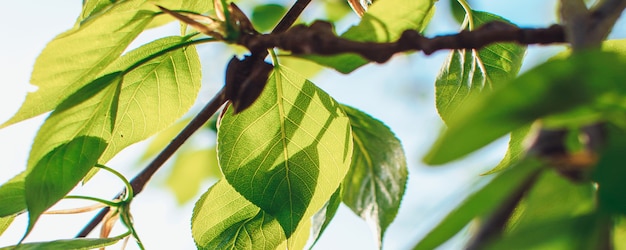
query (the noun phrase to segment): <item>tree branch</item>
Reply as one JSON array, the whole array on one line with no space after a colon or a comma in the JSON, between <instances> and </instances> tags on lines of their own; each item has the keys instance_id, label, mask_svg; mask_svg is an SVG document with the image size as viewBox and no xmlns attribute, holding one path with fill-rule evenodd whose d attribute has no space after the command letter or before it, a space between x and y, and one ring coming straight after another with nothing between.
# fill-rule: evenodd
<instances>
[{"instance_id":1,"label":"tree branch","mask_svg":"<svg viewBox=\"0 0 626 250\"><path fill-rule=\"evenodd\" d=\"M137 175L130 182L133 192L135 196L140 193L151 178L160 168L182 145L192 134L205 124L212 115L216 113L221 106L228 101L225 92L225 88L222 88L210 102L206 104L204 108L193 119L159 154L156 158ZM281 20L271 33L276 34L286 31L295 22L302 12L312 0L296 0L296 2ZM98 214L77 234L76 238L86 237L104 218L111 208L107 207L100 210ZM122 197L126 190L125 189L117 195L116 198ZM260 53L265 53L264 58L267 54L267 50Z\"/></svg>"},{"instance_id":2,"label":"tree branch","mask_svg":"<svg viewBox=\"0 0 626 250\"><path fill-rule=\"evenodd\" d=\"M406 30L397 42L384 43L351 41L337 36L334 32L331 24L323 21L316 21L311 26L297 25L283 33L247 36L242 36L239 43L252 51L258 51L276 47L285 50L291 51L295 54L302 55L334 55L344 53L356 53L369 60L381 63L385 62L396 53L411 51L422 51L426 54L431 54L438 50L451 49L478 49L497 42L516 42L520 44L540 44L563 43L565 39L563 27L559 25L553 25L548 28L529 29L519 28L503 22L490 22L473 31L462 31L457 34L427 38L412 30Z\"/></svg>"},{"instance_id":3,"label":"tree branch","mask_svg":"<svg viewBox=\"0 0 626 250\"><path fill-rule=\"evenodd\" d=\"M218 111L218 110L226 101L226 100L223 88L193 119L163 150L159 153L155 159L136 176L130 182L134 195L138 195L143 189L147 183L156 172L182 145L191 135L206 123L210 117ZM110 208L106 207L101 210L79 233L76 237L86 237L102 220ZM125 189L114 198L121 198L126 191Z\"/></svg>"}]
</instances>

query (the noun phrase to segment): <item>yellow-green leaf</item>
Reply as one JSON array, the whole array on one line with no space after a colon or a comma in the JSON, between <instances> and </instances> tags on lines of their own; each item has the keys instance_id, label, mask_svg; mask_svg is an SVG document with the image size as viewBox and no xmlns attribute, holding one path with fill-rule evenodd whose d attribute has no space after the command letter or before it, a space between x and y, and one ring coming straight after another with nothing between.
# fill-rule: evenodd
<instances>
[{"instance_id":1,"label":"yellow-green leaf","mask_svg":"<svg viewBox=\"0 0 626 250\"><path fill-rule=\"evenodd\" d=\"M282 66L278 66L273 71L262 94L250 108L236 115L230 107L224 114L218 130L218 157L221 169L229 183L246 198L279 221L288 239L302 221L307 221L324 206L341 182L348 170L352 154L352 139L349 121L339 105L327 94L310 82Z\"/></svg>"},{"instance_id":2,"label":"yellow-green leaf","mask_svg":"<svg viewBox=\"0 0 626 250\"><path fill-rule=\"evenodd\" d=\"M24 194L24 184L26 173L22 172L0 186L0 217L3 217L11 215L16 214L25 210L26 206Z\"/></svg>"},{"instance_id":3,"label":"yellow-green leaf","mask_svg":"<svg viewBox=\"0 0 626 250\"><path fill-rule=\"evenodd\" d=\"M177 156L172 167L172 171L169 175L166 181L167 185L173 192L179 204L184 204L194 197L199 191L202 183L206 180L210 178L216 179L222 177L217 162L217 156L216 149L213 147L211 148L197 150L185 151L180 152Z\"/></svg>"},{"instance_id":4,"label":"yellow-green leaf","mask_svg":"<svg viewBox=\"0 0 626 250\"><path fill-rule=\"evenodd\" d=\"M65 99L92 81L106 67L117 58L152 19L156 12L149 10L155 8L152 4L136 0L134 1L126 1L114 5L104 13L95 16L66 32L59 35L49 43L36 60L31 78L31 84L38 87L37 91L28 94L24 103L15 116L1 126L7 126L52 110Z\"/></svg>"},{"instance_id":5,"label":"yellow-green leaf","mask_svg":"<svg viewBox=\"0 0 626 250\"><path fill-rule=\"evenodd\" d=\"M449 125L450 117L458 115L459 110L471 96L480 94L485 91L490 91L511 80L518 74L526 51L526 47L511 43L495 43L478 50L470 49L452 50L435 83L436 93L436 106L439 113L443 120ZM487 12L473 11L472 14L475 28L492 21L509 22L501 17Z\"/></svg>"},{"instance_id":6,"label":"yellow-green leaf","mask_svg":"<svg viewBox=\"0 0 626 250\"><path fill-rule=\"evenodd\" d=\"M352 27L340 36L343 38L356 41L379 42L393 42L397 40L405 30L415 30L422 31L426 26L434 13L434 0L414 0L410 1L400 0L383 0L376 2L370 6L358 25ZM333 68L342 73L349 73L369 62L363 58L354 54L344 54L333 56L309 56L303 57L325 66Z\"/></svg>"},{"instance_id":7,"label":"yellow-green leaf","mask_svg":"<svg viewBox=\"0 0 626 250\"><path fill-rule=\"evenodd\" d=\"M279 245L286 240L283 230L277 220L247 200L242 196L231 186L224 180L220 180L214 185L196 202L191 221L191 227L193 237L198 249L205 249L209 250L220 249L261 249L274 250Z\"/></svg>"},{"instance_id":8,"label":"yellow-green leaf","mask_svg":"<svg viewBox=\"0 0 626 250\"><path fill-rule=\"evenodd\" d=\"M127 236L127 233L119 236L111 238L78 238L74 239L58 240L47 242L38 242L26 243L14 246L0 248L0 250L47 250L52 249L75 250L85 250L92 249L101 248L112 245Z\"/></svg>"}]
</instances>

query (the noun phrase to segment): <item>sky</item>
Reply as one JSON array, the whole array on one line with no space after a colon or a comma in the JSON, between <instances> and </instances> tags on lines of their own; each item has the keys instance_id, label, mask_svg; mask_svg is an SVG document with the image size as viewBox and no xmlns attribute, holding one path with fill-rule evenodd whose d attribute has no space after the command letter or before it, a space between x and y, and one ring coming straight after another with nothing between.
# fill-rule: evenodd
<instances>
[{"instance_id":1,"label":"sky","mask_svg":"<svg viewBox=\"0 0 626 250\"><path fill-rule=\"evenodd\" d=\"M488 181L490 177L478 177L478 174L494 166L503 154L506 139L501 140L462 161L436 168L424 166L420 159L442 129L442 124L434 109L434 80L448 52L438 52L430 56L414 53L407 56L397 56L384 65L370 64L346 76L333 71L326 71L311 80L340 102L359 108L387 124L403 143L407 156L410 174L404 201L396 220L387 231L384 245L384 249L407 249L430 229L472 190ZM0 16L0 31L3 35L0 45L0 123L8 120L17 110L25 98L26 92L35 88L28 85L34 61L49 40L72 26L80 10L81 1L40 1L11 1L4 4L5 11ZM167 173L158 173L144 192L134 201L133 206L136 227L147 249L194 249L189 229L190 218L193 202L178 207L173 196L162 184ZM43 115L0 130L0 184L23 170L34 135L45 118ZM502 1L484 1L471 1L473 8L501 15L521 27L546 27L556 22L554 7L556 0ZM318 243L315 249L375 249L374 238L367 225L343 205L337 215ZM77 216L44 216L27 241L39 241L73 237L94 213ZM198 101L206 101L222 84L224 64L232 56L216 51L215 47L205 45L199 49L203 63L203 88ZM116 178L100 174L78 192L104 198L114 196L123 186ZM436 4L437 10L426 35L446 34L456 32L458 28L449 15L447 1L441 0ZM128 148L109 163L130 178L140 170L134 166L146 143L139 143ZM562 46L530 46L522 71L527 70L562 50ZM21 237L26 224L26 216L20 216L0 239L0 247L15 244ZM148 32L132 47L161 36L178 33L178 26L173 24ZM616 27L612 38L625 38L626 23L622 20ZM58 207L69 208L87 203L74 201L64 201ZM359 21L354 15L336 29L341 30ZM321 9L311 8L306 11L307 19L314 19ZM440 249L455 249L463 241L455 240ZM114 234L124 230L118 225ZM132 243L127 249L136 249Z\"/></svg>"}]
</instances>

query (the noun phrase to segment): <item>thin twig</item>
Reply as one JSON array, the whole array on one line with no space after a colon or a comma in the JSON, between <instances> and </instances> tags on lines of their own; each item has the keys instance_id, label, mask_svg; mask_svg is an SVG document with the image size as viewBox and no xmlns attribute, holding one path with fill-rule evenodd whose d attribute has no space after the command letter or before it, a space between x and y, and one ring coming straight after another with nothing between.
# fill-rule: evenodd
<instances>
[{"instance_id":1,"label":"thin twig","mask_svg":"<svg viewBox=\"0 0 626 250\"><path fill-rule=\"evenodd\" d=\"M151 163L147 166L135 177L130 182L134 195L138 195L143 189L150 179L156 172L182 145L191 135L206 123L210 117L218 111L218 110L226 101L223 88L194 118L158 155ZM79 233L76 237L86 237L102 220L110 208L106 207L99 212ZM126 191L125 189L114 198L116 199L122 197Z\"/></svg>"},{"instance_id":2,"label":"thin twig","mask_svg":"<svg viewBox=\"0 0 626 250\"><path fill-rule=\"evenodd\" d=\"M160 152L158 156L135 177L130 182L135 195L139 194L153 175L180 147L183 143L209 119L227 101L224 89L222 89L178 135L168 145L164 150ZM312 0L296 0L296 2L281 20L271 33L277 34L288 30L295 22L302 12ZM85 237L101 222L109 211L109 207L105 207L77 234L76 238ZM115 197L117 198L122 197L126 190L126 188Z\"/></svg>"}]
</instances>

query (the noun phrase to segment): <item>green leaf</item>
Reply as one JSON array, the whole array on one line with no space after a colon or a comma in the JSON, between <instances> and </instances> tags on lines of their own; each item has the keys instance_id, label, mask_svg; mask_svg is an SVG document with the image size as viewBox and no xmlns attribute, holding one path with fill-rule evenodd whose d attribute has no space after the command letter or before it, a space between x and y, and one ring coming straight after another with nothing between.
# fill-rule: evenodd
<instances>
[{"instance_id":1,"label":"green leaf","mask_svg":"<svg viewBox=\"0 0 626 250\"><path fill-rule=\"evenodd\" d=\"M416 1L394 0L387 0L383 1L377 1L369 7L358 25L352 27L340 36L343 38L356 41L381 42L393 42L397 40L405 30L416 30L420 31L424 29L434 13L434 5L433 0ZM367 60L355 54L343 54L334 56L308 56L302 57L325 66L333 68L342 73L349 73L369 62Z\"/></svg>"},{"instance_id":2,"label":"green leaf","mask_svg":"<svg viewBox=\"0 0 626 250\"><path fill-rule=\"evenodd\" d=\"M312 249L334 217L342 201L343 193L343 185L340 186L331 197L325 206L313 216L311 226L311 230L312 234L311 236L314 240L309 249Z\"/></svg>"},{"instance_id":3,"label":"green leaf","mask_svg":"<svg viewBox=\"0 0 626 250\"><path fill-rule=\"evenodd\" d=\"M66 98L80 89L93 80L102 70L122 53L128 45L145 27L152 19L155 13L147 8L157 8L151 4L143 1L125 1L114 5L102 15L98 15L66 32L61 34L48 44L36 60L31 78L31 84L38 87L37 91L28 94L24 103L15 115L8 121L4 123L2 127L10 125L52 110Z\"/></svg>"},{"instance_id":4,"label":"green leaf","mask_svg":"<svg viewBox=\"0 0 626 250\"><path fill-rule=\"evenodd\" d=\"M167 128L180 118L193 106L201 85L201 67L198 55L194 46L180 48L191 43L187 37L180 37L174 36L160 39L143 46L129 53L121 58L112 65L111 70L118 69L124 69L126 73L123 79L123 86L119 95L119 110L110 144L99 162L106 162L127 146L143 140L160 131ZM144 62L141 66L134 68L137 62ZM157 57L145 63L145 58Z\"/></svg>"},{"instance_id":5,"label":"green leaf","mask_svg":"<svg viewBox=\"0 0 626 250\"><path fill-rule=\"evenodd\" d=\"M530 123L544 116L560 113L593 103L607 93L617 93L624 94L626 89L622 83L626 75L626 71L621 70L626 66L625 60L611 53L594 51L579 53L567 59L556 60L545 63L519 77L511 82L483 96L467 101L455 117L449 121L450 126L439 138L423 160L429 164L442 164L462 157L480 148L512 131Z\"/></svg>"},{"instance_id":6,"label":"green leaf","mask_svg":"<svg viewBox=\"0 0 626 250\"><path fill-rule=\"evenodd\" d=\"M463 23L466 15L466 13L464 9L460 3L459 4L459 0L451 0L447 1L449 2L451 14L456 22L460 24Z\"/></svg>"},{"instance_id":7,"label":"green leaf","mask_svg":"<svg viewBox=\"0 0 626 250\"><path fill-rule=\"evenodd\" d=\"M193 211L191 228L193 237L198 249L263 249L274 250L280 244L286 240L283 230L277 220L247 200L242 196L231 186L224 180L220 180L207 191L197 202Z\"/></svg>"},{"instance_id":8,"label":"green leaf","mask_svg":"<svg viewBox=\"0 0 626 250\"><path fill-rule=\"evenodd\" d=\"M610 237L608 229L611 224L608 220L608 218L597 215L586 215L575 217L569 217L556 220L541 221L532 226L509 235L488 245L485 249L499 250L500 249L519 249L572 250L601 249L612 249L605 245L606 238Z\"/></svg>"},{"instance_id":9,"label":"green leaf","mask_svg":"<svg viewBox=\"0 0 626 250\"><path fill-rule=\"evenodd\" d=\"M288 239L302 220L306 221L323 207L340 184L349 168L352 151L352 139L349 121L339 105L327 94L310 82L284 67L275 67L262 94L250 108L236 115L230 107L224 114L218 132L218 156L221 169L229 183L247 199L278 220Z\"/></svg>"},{"instance_id":10,"label":"green leaf","mask_svg":"<svg viewBox=\"0 0 626 250\"><path fill-rule=\"evenodd\" d=\"M448 59L439 74L435 83L436 93L436 106L438 111L444 122L449 125L450 118L457 115L459 110L471 96L478 95L484 91L489 91L506 83L517 75L519 71L526 51L526 47L511 43L496 43L488 46L477 51L473 49L454 50L450 52ZM476 27L492 21L510 22L496 15L487 12L473 11L474 26Z\"/></svg>"},{"instance_id":11,"label":"green leaf","mask_svg":"<svg viewBox=\"0 0 626 250\"><path fill-rule=\"evenodd\" d=\"M0 217L0 236L4 233L6 229L10 226L14 219L16 215L8 215L10 216L6 216Z\"/></svg>"},{"instance_id":12,"label":"green leaf","mask_svg":"<svg viewBox=\"0 0 626 250\"><path fill-rule=\"evenodd\" d=\"M117 72L99 78L75 93L57 107L57 108L46 120L39 130L36 136L32 146L28 161L27 172L33 169L35 165L40 163L41 159L55 149L80 136L88 136L100 138L106 142L110 140L118 110L118 100L121 81L121 74Z\"/></svg>"},{"instance_id":13,"label":"green leaf","mask_svg":"<svg viewBox=\"0 0 626 250\"><path fill-rule=\"evenodd\" d=\"M581 183L574 183L568 179L558 175L556 171L550 170L544 172L525 196L516 210L521 210L515 217L515 219L509 222L508 231L516 231L532 225L546 221L573 217L590 213L595 209L595 189L592 183L587 182Z\"/></svg>"},{"instance_id":14,"label":"green leaf","mask_svg":"<svg viewBox=\"0 0 626 250\"><path fill-rule=\"evenodd\" d=\"M537 171L541 165L537 162L527 161L508 169L497 176L488 184L465 200L450 213L412 249L433 249L445 242L453 236L469 223L474 218L487 214L501 204L501 202L508 198L510 194L520 187L525 181L530 176Z\"/></svg>"},{"instance_id":15,"label":"green leaf","mask_svg":"<svg viewBox=\"0 0 626 250\"><path fill-rule=\"evenodd\" d=\"M24 193L24 184L26 172L22 172L5 183L0 186L0 217L4 217L22 212L26 209L26 205Z\"/></svg>"},{"instance_id":16,"label":"green leaf","mask_svg":"<svg viewBox=\"0 0 626 250\"><path fill-rule=\"evenodd\" d=\"M167 186L172 190L179 204L184 204L194 197L199 192L202 183L209 178L220 178L221 176L217 162L217 154L215 148L212 148L189 151L183 151L179 153L172 167L172 171L169 175L166 181Z\"/></svg>"},{"instance_id":17,"label":"green leaf","mask_svg":"<svg viewBox=\"0 0 626 250\"><path fill-rule=\"evenodd\" d=\"M41 159L28 175L25 180L25 187L26 203L29 214L29 224L25 237L30 232L40 215L68 193L87 173L96 163L97 160L104 150L106 146L105 141L97 137L83 136L79 136L71 141L56 148Z\"/></svg>"},{"instance_id":18,"label":"green leaf","mask_svg":"<svg viewBox=\"0 0 626 250\"><path fill-rule=\"evenodd\" d=\"M84 21L88 18L93 15L95 15L106 10L106 9L111 7L115 4L115 0L86 0L88 1L83 1L83 7L81 13L78 18L77 23L80 23Z\"/></svg>"},{"instance_id":19,"label":"green leaf","mask_svg":"<svg viewBox=\"0 0 626 250\"><path fill-rule=\"evenodd\" d=\"M270 30L279 22L282 17L287 11L285 7L280 4L270 4L258 5L254 7L251 17L251 20L255 27L258 31L262 32Z\"/></svg>"},{"instance_id":20,"label":"green leaf","mask_svg":"<svg viewBox=\"0 0 626 250\"><path fill-rule=\"evenodd\" d=\"M503 158L496 167L480 175L487 175L496 173L501 171L515 164L522 159L526 152L525 151L524 142L526 137L531 131L531 125L517 129L510 133L510 137L507 150Z\"/></svg>"},{"instance_id":21,"label":"green leaf","mask_svg":"<svg viewBox=\"0 0 626 250\"><path fill-rule=\"evenodd\" d=\"M203 14L212 10L213 10L213 1L199 0L172 1L172 0L158 0L154 1L150 1L155 5L163 6L171 10L180 10ZM177 20L170 15L162 14L157 16L156 16L146 28L147 29L158 27L168 23Z\"/></svg>"},{"instance_id":22,"label":"green leaf","mask_svg":"<svg viewBox=\"0 0 626 250\"><path fill-rule=\"evenodd\" d=\"M618 128L614 126L607 126L607 136L608 142L606 148L603 150L598 163L592 173L592 178L598 185L598 201L601 208L607 211L621 213L622 215L626 214L626 195L623 191L624 184L626 180L626 171L623 166L624 158L623 156L626 149L626 132L622 128Z\"/></svg>"},{"instance_id":23,"label":"green leaf","mask_svg":"<svg viewBox=\"0 0 626 250\"><path fill-rule=\"evenodd\" d=\"M297 69L298 73L304 77L308 79L312 78L319 74L324 68L324 67L311 61L297 57L289 55L279 55L279 60L280 64L288 68L293 69Z\"/></svg>"},{"instance_id":24,"label":"green leaf","mask_svg":"<svg viewBox=\"0 0 626 250\"><path fill-rule=\"evenodd\" d=\"M325 0L324 2L323 0L324 9L326 16L329 21L334 23L339 21L352 12L352 11L347 1L343 0Z\"/></svg>"},{"instance_id":25,"label":"green leaf","mask_svg":"<svg viewBox=\"0 0 626 250\"><path fill-rule=\"evenodd\" d=\"M358 110L344 105L342 107L350 119L354 144L354 150L350 169L343 182L344 189L343 202L358 215L367 221L377 238L378 245L382 247L382 240L386 229L395 218L399 208L405 190L408 174L405 155L401 144L390 129L381 122Z\"/></svg>"},{"instance_id":26,"label":"green leaf","mask_svg":"<svg viewBox=\"0 0 626 250\"><path fill-rule=\"evenodd\" d=\"M120 240L127 236L127 233L119 236L111 238L83 238L60 240L53 241L47 242L38 242L26 243L14 246L0 248L0 250L45 250L52 249L75 250L85 250L92 249L101 248L112 245L116 243Z\"/></svg>"}]
</instances>

